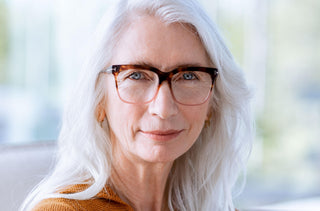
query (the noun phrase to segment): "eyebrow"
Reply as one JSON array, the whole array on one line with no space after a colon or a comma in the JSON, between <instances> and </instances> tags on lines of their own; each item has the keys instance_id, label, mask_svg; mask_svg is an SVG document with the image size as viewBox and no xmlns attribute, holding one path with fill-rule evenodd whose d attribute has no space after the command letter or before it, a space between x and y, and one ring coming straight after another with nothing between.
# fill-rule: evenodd
<instances>
[{"instance_id":1,"label":"eyebrow","mask_svg":"<svg viewBox=\"0 0 320 211\"><path fill-rule=\"evenodd\" d=\"M177 68L184 67L200 67L204 66L199 63L182 63L180 64L174 65L174 66L169 68L165 68L165 70L169 70L169 71ZM161 69L157 67L157 65L144 61L138 61L133 63L131 64L133 64L145 66L152 67L154 67L162 71L163 71L161 67Z\"/></svg>"}]
</instances>

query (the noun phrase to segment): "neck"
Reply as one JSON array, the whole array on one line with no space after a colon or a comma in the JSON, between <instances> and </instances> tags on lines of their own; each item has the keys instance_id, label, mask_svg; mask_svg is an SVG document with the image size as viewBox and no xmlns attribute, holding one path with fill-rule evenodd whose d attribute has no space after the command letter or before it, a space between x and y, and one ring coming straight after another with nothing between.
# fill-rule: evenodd
<instances>
[{"instance_id":1,"label":"neck","mask_svg":"<svg viewBox=\"0 0 320 211\"><path fill-rule=\"evenodd\" d=\"M113 188L122 199L123 200L130 205L137 211L150 210L160 211L163 210L167 210L167 197L165 192L167 179L170 172L172 166L172 162L164 163L149 163L144 161L128 159L124 157L119 158L121 159L115 159L111 177L111 181Z\"/></svg>"}]
</instances>

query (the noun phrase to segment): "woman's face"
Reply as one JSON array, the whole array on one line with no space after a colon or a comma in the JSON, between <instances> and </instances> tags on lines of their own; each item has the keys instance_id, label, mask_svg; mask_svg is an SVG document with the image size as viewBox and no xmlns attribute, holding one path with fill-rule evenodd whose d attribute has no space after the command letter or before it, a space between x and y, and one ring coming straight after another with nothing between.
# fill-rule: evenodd
<instances>
[{"instance_id":1,"label":"woman's face","mask_svg":"<svg viewBox=\"0 0 320 211\"><path fill-rule=\"evenodd\" d=\"M118 96L113 74L104 74L105 86L105 99L103 108L105 110L110 129L111 139L115 156L124 156L131 160L137 160L151 162L169 162L174 160L186 152L194 144L202 129L207 116L210 99L201 105L193 106L182 105L175 102L171 93L167 82L163 82L155 98L150 103L144 104L129 104L122 101ZM138 64L145 63L157 68L163 72L167 72L179 66L187 65L200 66L211 66L205 51L205 50L196 35L187 26L180 24L174 24L166 25L156 18L148 16L144 16L134 20L121 36L120 40L116 47L111 64Z\"/></svg>"}]
</instances>

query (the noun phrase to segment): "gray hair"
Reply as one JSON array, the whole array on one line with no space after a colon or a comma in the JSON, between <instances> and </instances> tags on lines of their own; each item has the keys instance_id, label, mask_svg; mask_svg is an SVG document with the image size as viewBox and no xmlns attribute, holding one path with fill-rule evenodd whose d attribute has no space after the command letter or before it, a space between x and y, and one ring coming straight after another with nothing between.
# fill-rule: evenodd
<instances>
[{"instance_id":1,"label":"gray hair","mask_svg":"<svg viewBox=\"0 0 320 211\"><path fill-rule=\"evenodd\" d=\"M212 113L209 126L204 127L198 139L191 149L175 161L169 176L167 190L169 210L234 210L233 199L233 192L237 179L244 168L251 150L252 142L253 126L249 103L251 97L242 71L237 65L213 22L209 18L196 0L120 0L112 9L108 10L100 23L92 43L90 54L85 64L77 87L64 114L63 123L58 142L58 159L53 172L44 179L30 194L22 206L21 210L27 210L43 199L53 197L59 197L75 199L89 199L102 190L111 174L112 148L108 128L108 123L106 119L102 128L96 117L96 109L103 97L103 89L98 76L100 71L110 63L112 53L121 34L129 23L131 15L153 15L168 24L179 22L189 25L195 30L207 52L211 61L219 70L219 75L213 93L213 100L210 108ZM89 183L90 187L84 191L72 194L60 194L56 192L67 185Z\"/></svg>"}]
</instances>

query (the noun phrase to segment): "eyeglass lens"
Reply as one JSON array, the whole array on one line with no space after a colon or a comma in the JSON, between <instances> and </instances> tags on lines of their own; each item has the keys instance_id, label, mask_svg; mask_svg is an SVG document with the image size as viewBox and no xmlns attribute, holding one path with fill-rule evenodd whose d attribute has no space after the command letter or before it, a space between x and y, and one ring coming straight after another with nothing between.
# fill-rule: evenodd
<instances>
[{"instance_id":1,"label":"eyeglass lens","mask_svg":"<svg viewBox=\"0 0 320 211\"><path fill-rule=\"evenodd\" d=\"M157 93L159 85L159 79L158 75L154 72L149 70L131 68L118 72L116 78L119 97L124 101L130 103L146 103L150 101L154 98ZM179 103L189 105L193 105L200 104L206 101L210 93L212 85L212 79L209 73L201 71L188 71L187 69L172 75L170 83L171 83L171 89L174 99Z\"/></svg>"}]
</instances>

